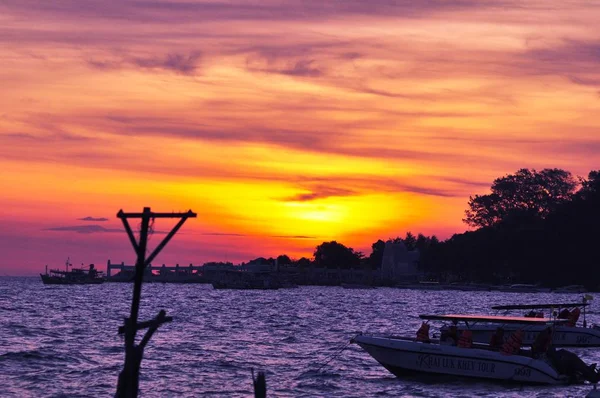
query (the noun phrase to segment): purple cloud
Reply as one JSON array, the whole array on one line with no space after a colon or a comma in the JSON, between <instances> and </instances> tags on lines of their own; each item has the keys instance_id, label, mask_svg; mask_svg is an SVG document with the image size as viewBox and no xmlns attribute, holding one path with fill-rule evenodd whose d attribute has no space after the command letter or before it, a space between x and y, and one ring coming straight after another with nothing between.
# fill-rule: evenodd
<instances>
[{"instance_id":1,"label":"purple cloud","mask_svg":"<svg viewBox=\"0 0 600 398\"><path fill-rule=\"evenodd\" d=\"M452 1L436 0L415 2L408 0L374 0L367 3L361 0L349 0L330 2L324 2L320 0L295 0L283 2L278 0L267 0L251 3L242 0L226 2L216 1L197 1L193 2L172 0L128 0L109 2L90 0L83 5L78 0L63 0L59 2L47 2L32 0L5 0L3 5L9 12L21 15L28 15L32 12L45 17L54 17L71 18L85 21L89 19L104 20L114 20L132 23L146 22L163 23L185 23L203 21L242 20L271 21L275 19L282 20L314 21L349 16L377 16L415 18L449 12L474 10L492 10L522 4L512 1L456 0Z\"/></svg>"},{"instance_id":2,"label":"purple cloud","mask_svg":"<svg viewBox=\"0 0 600 398\"><path fill-rule=\"evenodd\" d=\"M342 188L323 186L317 186L311 189L311 192L307 193L303 193L290 197L282 199L283 201L290 202L304 202L327 198L330 197L335 197L350 196L358 194L351 190Z\"/></svg>"},{"instance_id":3,"label":"purple cloud","mask_svg":"<svg viewBox=\"0 0 600 398\"><path fill-rule=\"evenodd\" d=\"M124 233L124 229L120 228L106 228L102 226L98 225L79 225L77 226L70 226L54 227L43 229L44 231L67 232L73 232L81 234L108 233ZM152 234L166 234L166 231L154 230L153 229Z\"/></svg>"},{"instance_id":4,"label":"purple cloud","mask_svg":"<svg viewBox=\"0 0 600 398\"><path fill-rule=\"evenodd\" d=\"M158 57L136 58L131 59L130 62L140 67L152 69L154 68L174 71L185 75L193 74L196 70L201 57L201 52L194 52L187 55L179 54L168 54L164 57Z\"/></svg>"},{"instance_id":5,"label":"purple cloud","mask_svg":"<svg viewBox=\"0 0 600 398\"><path fill-rule=\"evenodd\" d=\"M305 77L318 77L323 75L323 71L320 69L313 66L314 60L301 60L296 62L293 66L281 69L266 69L262 71L269 73L276 73L290 76Z\"/></svg>"},{"instance_id":6,"label":"purple cloud","mask_svg":"<svg viewBox=\"0 0 600 398\"><path fill-rule=\"evenodd\" d=\"M139 56L123 56L110 60L87 59L87 64L94 68L102 70L110 70L128 67L136 67L144 69L156 69L170 71L185 75L192 75L196 73L202 58L202 53L199 51L193 51L189 53L170 53L163 56L147 56L143 57Z\"/></svg>"},{"instance_id":7,"label":"purple cloud","mask_svg":"<svg viewBox=\"0 0 600 398\"><path fill-rule=\"evenodd\" d=\"M85 217L77 219L78 220L83 221L102 222L109 221L109 219L104 217L94 217L89 216Z\"/></svg>"},{"instance_id":8,"label":"purple cloud","mask_svg":"<svg viewBox=\"0 0 600 398\"><path fill-rule=\"evenodd\" d=\"M294 239L305 240L319 239L319 238L315 236L295 235L273 235L275 236L268 236L271 238Z\"/></svg>"},{"instance_id":9,"label":"purple cloud","mask_svg":"<svg viewBox=\"0 0 600 398\"><path fill-rule=\"evenodd\" d=\"M79 226L74 226L54 227L44 229L48 231L74 232L82 234L103 233L114 233L119 232L121 233L125 231L122 229L118 229L106 228L102 226L98 225L83 225Z\"/></svg>"}]
</instances>

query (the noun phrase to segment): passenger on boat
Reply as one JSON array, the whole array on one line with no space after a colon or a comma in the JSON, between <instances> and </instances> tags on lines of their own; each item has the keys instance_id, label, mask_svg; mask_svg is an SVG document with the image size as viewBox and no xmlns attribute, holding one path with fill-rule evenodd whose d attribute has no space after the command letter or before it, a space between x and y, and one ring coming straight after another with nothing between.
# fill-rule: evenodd
<instances>
[{"instance_id":1,"label":"passenger on boat","mask_svg":"<svg viewBox=\"0 0 600 398\"><path fill-rule=\"evenodd\" d=\"M499 351L504 343L504 330L502 327L498 327L494 333L492 334L489 345L491 349L495 351Z\"/></svg>"},{"instance_id":2,"label":"passenger on boat","mask_svg":"<svg viewBox=\"0 0 600 398\"><path fill-rule=\"evenodd\" d=\"M501 347L500 352L505 355L514 355L519 353L522 344L523 336L523 332L520 328L510 335L510 336L507 340Z\"/></svg>"},{"instance_id":3,"label":"passenger on boat","mask_svg":"<svg viewBox=\"0 0 600 398\"><path fill-rule=\"evenodd\" d=\"M528 313L524 314L524 317L533 318L542 318L544 317L543 312L536 312L532 310Z\"/></svg>"},{"instance_id":4,"label":"passenger on boat","mask_svg":"<svg viewBox=\"0 0 600 398\"><path fill-rule=\"evenodd\" d=\"M576 325L577 321L579 318L581 311L578 307L571 311L571 312L568 318L568 322L567 325L571 327L577 326Z\"/></svg>"},{"instance_id":5,"label":"passenger on boat","mask_svg":"<svg viewBox=\"0 0 600 398\"><path fill-rule=\"evenodd\" d=\"M558 319L569 319L570 313L570 311L569 310L565 308L558 314Z\"/></svg>"},{"instance_id":6,"label":"passenger on boat","mask_svg":"<svg viewBox=\"0 0 600 398\"><path fill-rule=\"evenodd\" d=\"M426 322L422 322L422 326L418 329L417 334L417 341L428 343L430 342L429 333L430 325Z\"/></svg>"},{"instance_id":7,"label":"passenger on boat","mask_svg":"<svg viewBox=\"0 0 600 398\"><path fill-rule=\"evenodd\" d=\"M449 340L451 341L451 345L457 345L458 341L458 331L456 325L450 325L447 329L442 332L440 339L442 342L446 342Z\"/></svg>"},{"instance_id":8,"label":"passenger on boat","mask_svg":"<svg viewBox=\"0 0 600 398\"><path fill-rule=\"evenodd\" d=\"M540 358L546 355L548 350L552 344L552 328L548 327L539 333L532 345L531 352L533 358Z\"/></svg>"},{"instance_id":9,"label":"passenger on boat","mask_svg":"<svg viewBox=\"0 0 600 398\"><path fill-rule=\"evenodd\" d=\"M463 348L471 348L473 344L472 331L468 329L464 329L466 330L463 330L460 336L458 341L457 346Z\"/></svg>"}]
</instances>

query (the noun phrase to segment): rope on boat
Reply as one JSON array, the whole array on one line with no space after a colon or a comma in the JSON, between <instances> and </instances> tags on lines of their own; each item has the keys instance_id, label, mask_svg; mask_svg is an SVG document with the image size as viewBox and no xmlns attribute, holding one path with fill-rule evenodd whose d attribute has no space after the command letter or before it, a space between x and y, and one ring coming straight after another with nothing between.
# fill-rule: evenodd
<instances>
[{"instance_id":1,"label":"rope on boat","mask_svg":"<svg viewBox=\"0 0 600 398\"><path fill-rule=\"evenodd\" d=\"M317 373L321 371L321 369L327 365L330 362L341 354L351 343L351 341L345 343L342 348L335 353L324 363L317 369Z\"/></svg>"}]
</instances>

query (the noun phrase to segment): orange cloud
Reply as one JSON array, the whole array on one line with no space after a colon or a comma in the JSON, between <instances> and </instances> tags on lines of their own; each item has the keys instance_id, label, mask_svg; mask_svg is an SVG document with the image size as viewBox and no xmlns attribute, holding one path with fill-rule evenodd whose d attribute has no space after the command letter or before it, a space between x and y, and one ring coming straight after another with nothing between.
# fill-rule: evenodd
<instances>
[{"instance_id":1,"label":"orange cloud","mask_svg":"<svg viewBox=\"0 0 600 398\"><path fill-rule=\"evenodd\" d=\"M72 222L83 215L113 215L119 209L196 210L200 219L187 223L166 261L246 260L257 255L309 255L319 242L333 238L356 248L368 248L375 239L396 236L408 230L446 236L465 229L460 219L470 194L485 192L494 178L522 167L562 167L582 176L600 162L599 113L600 71L600 38L595 27L600 9L588 2L404 1L349 1L330 3L319 1L153 1L87 2L85 8L77 1L8 0L0 6L0 51L3 94L0 98L0 172L0 227L7 242L0 268L32 273L41 267L46 252L49 260L61 263L75 245L99 263L131 254L123 235L98 233L85 234ZM111 216L101 228L118 231L122 226Z\"/></svg>"}]
</instances>

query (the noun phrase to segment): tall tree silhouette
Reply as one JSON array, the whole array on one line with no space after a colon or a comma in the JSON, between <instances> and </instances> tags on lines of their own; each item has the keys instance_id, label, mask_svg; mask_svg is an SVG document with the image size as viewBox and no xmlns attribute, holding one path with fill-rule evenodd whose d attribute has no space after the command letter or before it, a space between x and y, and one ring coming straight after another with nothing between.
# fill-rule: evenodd
<instances>
[{"instance_id":1,"label":"tall tree silhouette","mask_svg":"<svg viewBox=\"0 0 600 398\"><path fill-rule=\"evenodd\" d=\"M286 255L284 254L277 257L277 261L279 265L287 265L292 263L291 259Z\"/></svg>"},{"instance_id":2,"label":"tall tree silhouette","mask_svg":"<svg viewBox=\"0 0 600 398\"><path fill-rule=\"evenodd\" d=\"M406 234L404 239L403 240L403 241L405 245L408 250L413 250L416 248L417 238L411 233L413 232L408 231Z\"/></svg>"},{"instance_id":3,"label":"tall tree silhouette","mask_svg":"<svg viewBox=\"0 0 600 398\"><path fill-rule=\"evenodd\" d=\"M385 246L385 242L380 239L378 241L372 244L372 252L369 257L369 262L371 269L376 269L380 267L382 263Z\"/></svg>"},{"instance_id":4,"label":"tall tree silhouette","mask_svg":"<svg viewBox=\"0 0 600 398\"><path fill-rule=\"evenodd\" d=\"M333 268L356 268L360 263L361 256L352 249L345 246L335 241L330 242L324 242L320 245L316 247L314 254L315 264L320 267Z\"/></svg>"},{"instance_id":5,"label":"tall tree silhouette","mask_svg":"<svg viewBox=\"0 0 600 398\"><path fill-rule=\"evenodd\" d=\"M467 210L463 221L473 227L487 227L497 225L501 222L528 219L542 219L559 206L571 199L577 186L577 182L570 172L559 169L544 169L538 173L535 169L520 169L514 174L510 174L495 180L491 187L491 193L486 195L477 195L470 197Z\"/></svg>"}]
</instances>

